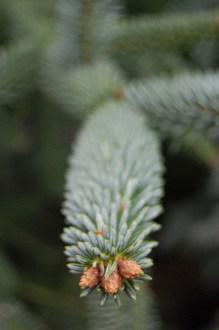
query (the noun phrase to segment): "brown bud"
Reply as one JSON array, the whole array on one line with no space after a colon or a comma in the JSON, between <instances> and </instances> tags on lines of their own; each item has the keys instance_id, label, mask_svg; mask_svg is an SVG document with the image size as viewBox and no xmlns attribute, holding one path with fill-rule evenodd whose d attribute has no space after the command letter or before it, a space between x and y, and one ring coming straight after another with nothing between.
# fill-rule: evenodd
<instances>
[{"instance_id":1,"label":"brown bud","mask_svg":"<svg viewBox=\"0 0 219 330\"><path fill-rule=\"evenodd\" d=\"M117 271L114 271L109 277L105 278L103 278L101 282L101 286L104 290L105 292L109 294L113 294L118 292L122 285L122 281L120 276L119 275Z\"/></svg>"},{"instance_id":2,"label":"brown bud","mask_svg":"<svg viewBox=\"0 0 219 330\"><path fill-rule=\"evenodd\" d=\"M103 231L102 230L98 230L95 232L96 236L104 236Z\"/></svg>"},{"instance_id":3,"label":"brown bud","mask_svg":"<svg viewBox=\"0 0 219 330\"><path fill-rule=\"evenodd\" d=\"M144 274L143 270L141 268L136 261L135 261L131 259L119 259L118 262L118 268L120 276L126 279L132 279L140 276Z\"/></svg>"},{"instance_id":4,"label":"brown bud","mask_svg":"<svg viewBox=\"0 0 219 330\"><path fill-rule=\"evenodd\" d=\"M114 90L114 95L115 99L119 101L124 99L125 98L125 94L123 88L118 88Z\"/></svg>"},{"instance_id":5,"label":"brown bud","mask_svg":"<svg viewBox=\"0 0 219 330\"><path fill-rule=\"evenodd\" d=\"M80 283L79 284L82 289L95 287L99 282L100 280L100 272L99 268L95 267L91 267L86 270L85 270L80 279Z\"/></svg>"}]
</instances>

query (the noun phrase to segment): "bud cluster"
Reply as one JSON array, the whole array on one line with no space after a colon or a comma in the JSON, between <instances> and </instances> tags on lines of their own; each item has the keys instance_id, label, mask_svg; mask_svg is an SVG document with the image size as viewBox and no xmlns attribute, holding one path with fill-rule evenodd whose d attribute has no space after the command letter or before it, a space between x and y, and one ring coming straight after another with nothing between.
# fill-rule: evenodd
<instances>
[{"instance_id":1,"label":"bud cluster","mask_svg":"<svg viewBox=\"0 0 219 330\"><path fill-rule=\"evenodd\" d=\"M107 275L102 272L100 267L90 267L85 270L81 277L79 285L82 289L91 288L98 286L106 293L110 295L115 294L123 287L123 281L125 280L134 279L144 275L143 271L136 261L129 259L123 259L121 258L117 260L117 266L114 271Z\"/></svg>"}]
</instances>

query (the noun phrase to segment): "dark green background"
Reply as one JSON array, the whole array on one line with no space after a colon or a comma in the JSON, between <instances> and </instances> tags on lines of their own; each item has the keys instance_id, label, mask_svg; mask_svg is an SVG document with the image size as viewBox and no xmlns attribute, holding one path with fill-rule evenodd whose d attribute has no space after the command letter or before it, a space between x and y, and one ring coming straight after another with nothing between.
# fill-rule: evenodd
<instances>
[{"instance_id":1,"label":"dark green background","mask_svg":"<svg viewBox=\"0 0 219 330\"><path fill-rule=\"evenodd\" d=\"M69 117L63 110L46 92L38 77L33 75L33 84L28 94L12 104L3 106L0 111L0 329L6 330L45 329L59 330L78 329L85 329L85 314L84 301L79 298L78 279L68 273L63 252L63 245L60 239L64 220L60 212L64 187L64 177L72 142L80 126L80 122ZM219 210L217 205L219 198L219 180L212 179L211 169L196 161L186 154L172 155L167 146L162 146L166 159L166 195L164 202L166 213L160 220L164 229L157 235L161 243L154 253L155 265L153 272L154 280L152 284L165 329L176 330L216 329L219 316L219 243L215 234L219 231ZM216 5L217 1L203 1L128 0L126 6L128 15L169 11L195 11L200 8L208 9ZM180 50L180 58L187 68L217 68L219 63L219 44L203 41L186 50ZM16 1L0 0L0 50L25 37L19 30L14 28L21 18L16 10L10 15L10 9ZM55 1L29 0L20 2L27 14L31 12L36 19L42 20L41 28L47 30L47 25L51 24L55 30ZM11 328L5 328L5 321L11 319ZM30 32L33 27L27 19L26 27ZM182 70L176 63L174 70ZM155 74L161 68L154 67ZM207 234L202 239L203 232Z\"/></svg>"}]
</instances>

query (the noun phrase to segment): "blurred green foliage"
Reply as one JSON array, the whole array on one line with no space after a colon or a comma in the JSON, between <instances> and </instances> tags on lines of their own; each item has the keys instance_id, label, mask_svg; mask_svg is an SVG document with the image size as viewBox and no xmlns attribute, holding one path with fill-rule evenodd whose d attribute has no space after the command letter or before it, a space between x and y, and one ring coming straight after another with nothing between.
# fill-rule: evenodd
<instances>
[{"instance_id":1,"label":"blurred green foliage","mask_svg":"<svg viewBox=\"0 0 219 330\"><path fill-rule=\"evenodd\" d=\"M0 102L0 221L0 329L5 330L47 329L56 330L85 329L85 312L84 301L79 299L79 290L77 282L66 270L62 244L60 238L64 220L60 212L63 192L64 178L70 146L81 125L80 120L73 118L63 111L62 105L48 93L45 87L44 74L46 70L46 50L56 34L56 1L48 0L0 0L0 94L4 102ZM156 294L165 329L174 330L216 329L219 311L218 258L218 242L209 234L204 240L200 240L202 226L213 232L218 231L218 173L210 171L212 166L193 161L186 152L179 156L171 154L164 144L164 151L167 156L167 196L165 202L167 213L161 220L166 230L160 233L161 247L156 251L153 289ZM188 49L157 51L151 49L138 60L134 71L135 55L128 56L125 62L118 59L118 65L131 77L158 74L162 72L172 73L183 69L200 68L217 68L219 64L219 42L206 40L195 43ZM153 1L142 1L127 0L127 11L129 15L170 11L184 10L182 2L161 0ZM213 1L190 1L191 7L199 8L214 5ZM9 78L4 68L7 64L11 72ZM202 204L201 214L197 215L195 211ZM195 227L199 218L202 219L199 229ZM190 8L187 0L184 7ZM187 207L181 208L182 202ZM213 173L217 179L212 179Z\"/></svg>"}]
</instances>

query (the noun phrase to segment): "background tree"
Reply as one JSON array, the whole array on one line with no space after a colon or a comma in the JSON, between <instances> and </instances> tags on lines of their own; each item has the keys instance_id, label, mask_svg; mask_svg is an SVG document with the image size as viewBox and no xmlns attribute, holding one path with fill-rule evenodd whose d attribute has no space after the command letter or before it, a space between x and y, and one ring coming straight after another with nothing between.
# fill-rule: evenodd
<instances>
[{"instance_id":1,"label":"background tree","mask_svg":"<svg viewBox=\"0 0 219 330\"><path fill-rule=\"evenodd\" d=\"M1 216L0 327L6 329L161 329L216 329L218 316L218 188L218 125L219 95L218 56L219 10L215 1L135 1L120 2L104 0L61 0L57 1L1 0L0 5L0 66L1 202ZM66 253L70 261L70 270L87 276L84 267L97 268L98 281L89 286L82 284L83 296L88 294L97 284L102 295L95 292L80 300L79 277L68 274L62 252L63 246L60 237L64 221L59 209L63 199L63 180L73 139L73 150L66 179L63 209L68 225L62 236L67 245ZM163 200L164 214L153 222L161 212L163 161L165 165L165 196ZM116 280L111 287L105 281L116 272ZM126 299L122 292L135 299L139 287L136 303ZM152 256L155 264L152 270L147 270ZM122 306L118 307L109 296L119 303L121 295ZM157 241L161 244L148 256ZM161 223L163 229L155 234L149 234L159 228ZM99 295L105 307L99 306ZM151 274L154 281L148 282ZM153 295L156 301L155 313Z\"/></svg>"}]
</instances>

